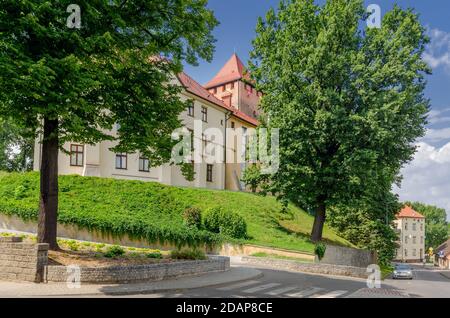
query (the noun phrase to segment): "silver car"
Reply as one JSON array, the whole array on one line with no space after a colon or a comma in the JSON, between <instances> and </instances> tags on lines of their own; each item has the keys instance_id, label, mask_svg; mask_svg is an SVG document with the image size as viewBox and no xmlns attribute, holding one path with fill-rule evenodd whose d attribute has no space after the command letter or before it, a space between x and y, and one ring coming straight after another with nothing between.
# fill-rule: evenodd
<instances>
[{"instance_id":1,"label":"silver car","mask_svg":"<svg viewBox=\"0 0 450 318\"><path fill-rule=\"evenodd\" d=\"M413 279L413 273L412 269L409 265L403 264L397 264L394 269L392 278L395 279Z\"/></svg>"}]
</instances>

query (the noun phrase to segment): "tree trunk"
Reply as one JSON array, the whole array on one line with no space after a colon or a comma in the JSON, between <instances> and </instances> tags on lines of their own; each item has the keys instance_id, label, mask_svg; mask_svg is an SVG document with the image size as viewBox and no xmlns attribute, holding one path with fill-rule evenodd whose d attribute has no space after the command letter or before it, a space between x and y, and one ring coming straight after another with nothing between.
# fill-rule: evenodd
<instances>
[{"instance_id":1,"label":"tree trunk","mask_svg":"<svg viewBox=\"0 0 450 318\"><path fill-rule=\"evenodd\" d=\"M52 120L48 118L44 118L44 136L43 136L40 173L40 201L38 225L38 243L48 243L51 250L58 250L57 239L57 223L58 201L58 153L59 149L58 130L58 120Z\"/></svg>"},{"instance_id":2,"label":"tree trunk","mask_svg":"<svg viewBox=\"0 0 450 318\"><path fill-rule=\"evenodd\" d=\"M324 202L320 202L317 207L316 210L314 222L312 231L311 236L311 240L314 242L318 242L322 240L322 237L323 229L326 217L326 207Z\"/></svg>"}]
</instances>

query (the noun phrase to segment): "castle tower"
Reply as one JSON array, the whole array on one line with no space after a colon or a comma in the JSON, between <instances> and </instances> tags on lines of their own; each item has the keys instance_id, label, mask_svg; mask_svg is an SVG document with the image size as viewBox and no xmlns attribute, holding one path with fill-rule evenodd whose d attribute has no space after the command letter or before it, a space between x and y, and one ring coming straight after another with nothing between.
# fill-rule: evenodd
<instances>
[{"instance_id":1,"label":"castle tower","mask_svg":"<svg viewBox=\"0 0 450 318\"><path fill-rule=\"evenodd\" d=\"M204 86L210 93L214 94L217 98L222 100L224 103L237 109L249 116L256 118L260 115L259 107L259 103L262 93L257 91L256 90L244 65L240 59L235 53L231 57L217 74Z\"/></svg>"}]
</instances>

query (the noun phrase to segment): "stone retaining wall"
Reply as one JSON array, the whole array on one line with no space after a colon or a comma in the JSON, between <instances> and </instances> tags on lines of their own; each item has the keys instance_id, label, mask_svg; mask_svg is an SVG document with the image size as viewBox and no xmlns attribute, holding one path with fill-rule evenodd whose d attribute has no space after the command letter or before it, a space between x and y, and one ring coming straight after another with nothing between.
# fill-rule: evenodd
<instances>
[{"instance_id":1,"label":"stone retaining wall","mask_svg":"<svg viewBox=\"0 0 450 318\"><path fill-rule=\"evenodd\" d=\"M90 268L88 267L70 268L63 266L47 266L44 278L44 282L66 282L78 275L80 283L134 283L142 281L158 281L166 279L189 276L193 276L206 273L227 271L230 267L230 260L228 257L212 256L208 260L190 261L181 261L166 263L143 265L105 267Z\"/></svg>"},{"instance_id":2,"label":"stone retaining wall","mask_svg":"<svg viewBox=\"0 0 450 318\"><path fill-rule=\"evenodd\" d=\"M367 250L346 247L331 245L326 245L326 248L324 256L320 261L320 263L349 266L366 268L372 264L377 264L377 257L376 252L371 251Z\"/></svg>"},{"instance_id":3,"label":"stone retaining wall","mask_svg":"<svg viewBox=\"0 0 450 318\"><path fill-rule=\"evenodd\" d=\"M285 260L272 259L268 258L246 256L242 257L242 261L254 265L258 265L269 266L278 269L290 270L295 271L319 274L324 274L342 276L348 276L362 278L368 278L368 273L366 272L366 268L320 263L302 263L297 261Z\"/></svg>"},{"instance_id":4,"label":"stone retaining wall","mask_svg":"<svg viewBox=\"0 0 450 318\"><path fill-rule=\"evenodd\" d=\"M19 281L38 282L42 281L44 269L47 264L48 258L48 244L43 244L23 243L21 238L15 237L0 237L0 280L11 281Z\"/></svg>"}]
</instances>

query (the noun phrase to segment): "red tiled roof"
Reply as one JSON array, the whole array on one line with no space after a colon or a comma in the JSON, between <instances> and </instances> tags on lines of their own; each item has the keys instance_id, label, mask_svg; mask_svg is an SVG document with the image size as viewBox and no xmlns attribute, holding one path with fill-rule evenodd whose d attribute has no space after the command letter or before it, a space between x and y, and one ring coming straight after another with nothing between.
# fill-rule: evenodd
<instances>
[{"instance_id":1,"label":"red tiled roof","mask_svg":"<svg viewBox=\"0 0 450 318\"><path fill-rule=\"evenodd\" d=\"M212 94L205 88L184 72L180 72L177 76L181 83L187 91L218 106L226 109L231 112L237 117L253 125L258 126L259 122L255 119L234 108L235 107L228 106L221 100L216 97Z\"/></svg>"},{"instance_id":2,"label":"red tiled roof","mask_svg":"<svg viewBox=\"0 0 450 318\"><path fill-rule=\"evenodd\" d=\"M439 246L435 249L435 253L438 253L442 251L444 257L450 254L450 239L448 240Z\"/></svg>"},{"instance_id":3,"label":"red tiled roof","mask_svg":"<svg viewBox=\"0 0 450 318\"><path fill-rule=\"evenodd\" d=\"M233 114L237 117L255 126L257 126L259 125L259 121L256 119L236 109L234 109Z\"/></svg>"},{"instance_id":4,"label":"red tiled roof","mask_svg":"<svg viewBox=\"0 0 450 318\"><path fill-rule=\"evenodd\" d=\"M414 210L409 206L404 206L401 211L397 214L397 218L425 218L423 215Z\"/></svg>"},{"instance_id":5,"label":"red tiled roof","mask_svg":"<svg viewBox=\"0 0 450 318\"><path fill-rule=\"evenodd\" d=\"M212 80L209 81L204 87L208 89L214 87L231 82L239 80L243 78L249 79L248 75L245 71L245 66L237 55L233 54L232 56L222 68L215 76Z\"/></svg>"}]
</instances>

